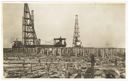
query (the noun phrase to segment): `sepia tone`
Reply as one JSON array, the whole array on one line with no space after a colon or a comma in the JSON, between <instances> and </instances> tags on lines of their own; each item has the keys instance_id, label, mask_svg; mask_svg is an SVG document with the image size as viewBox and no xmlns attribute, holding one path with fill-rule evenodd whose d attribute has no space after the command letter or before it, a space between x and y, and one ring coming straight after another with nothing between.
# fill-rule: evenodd
<instances>
[{"instance_id":1,"label":"sepia tone","mask_svg":"<svg viewBox=\"0 0 128 81\"><path fill-rule=\"evenodd\" d=\"M61 4L57 4L29 3L3 3L3 34L4 46L3 50L4 50L3 56L4 60L4 77L7 78L125 78L125 4Z\"/></svg>"}]
</instances>

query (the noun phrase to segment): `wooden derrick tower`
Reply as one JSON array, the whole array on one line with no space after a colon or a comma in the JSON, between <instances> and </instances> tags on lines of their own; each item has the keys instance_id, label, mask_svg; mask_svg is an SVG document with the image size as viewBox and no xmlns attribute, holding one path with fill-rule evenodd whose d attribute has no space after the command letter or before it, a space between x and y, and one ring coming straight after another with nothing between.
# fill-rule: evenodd
<instances>
[{"instance_id":1,"label":"wooden derrick tower","mask_svg":"<svg viewBox=\"0 0 128 81\"><path fill-rule=\"evenodd\" d=\"M78 19L78 15L76 15L75 18L75 25L74 29L73 42L73 47L81 47L82 42L81 41L79 38L80 38L79 32Z\"/></svg>"},{"instance_id":2,"label":"wooden derrick tower","mask_svg":"<svg viewBox=\"0 0 128 81\"><path fill-rule=\"evenodd\" d=\"M40 39L37 39L37 37L34 27L34 10L31 11L31 14L27 3L25 3L24 6L24 11L23 18L22 27L23 25L22 30L22 42L24 47L31 46L41 45L40 44Z\"/></svg>"}]
</instances>

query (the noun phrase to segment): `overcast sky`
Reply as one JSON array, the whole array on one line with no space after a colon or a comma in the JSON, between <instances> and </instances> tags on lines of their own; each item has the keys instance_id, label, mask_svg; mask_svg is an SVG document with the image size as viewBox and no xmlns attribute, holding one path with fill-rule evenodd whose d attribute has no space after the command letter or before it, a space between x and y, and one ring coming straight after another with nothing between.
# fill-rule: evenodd
<instances>
[{"instance_id":1,"label":"overcast sky","mask_svg":"<svg viewBox=\"0 0 128 81\"><path fill-rule=\"evenodd\" d=\"M53 38L62 37L66 38L68 46L72 46L73 36L75 20L75 15L78 14L79 22L80 34L80 38L84 47L115 47L119 48L121 47L125 47L125 5L123 4L72 4L49 4L29 3L29 6L30 10L34 10L34 18L35 30L38 37L39 38L41 39L42 44L50 44L47 42L53 42ZM23 10L24 4L22 3L17 3L13 4L12 2L11 4L5 3L3 5L3 31L4 47L11 47L12 41L18 38L18 40L22 40L22 22Z\"/></svg>"}]
</instances>

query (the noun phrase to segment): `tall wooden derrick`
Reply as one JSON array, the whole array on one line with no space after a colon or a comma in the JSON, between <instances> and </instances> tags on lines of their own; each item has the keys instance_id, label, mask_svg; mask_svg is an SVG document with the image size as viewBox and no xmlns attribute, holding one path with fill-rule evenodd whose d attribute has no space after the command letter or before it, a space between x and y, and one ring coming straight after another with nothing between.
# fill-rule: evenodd
<instances>
[{"instance_id":1,"label":"tall wooden derrick","mask_svg":"<svg viewBox=\"0 0 128 81\"><path fill-rule=\"evenodd\" d=\"M73 47L81 47L82 43L80 39L79 40L80 37L79 32L80 34L79 30L78 21L78 15L76 15L75 18L75 25L74 29L73 42Z\"/></svg>"},{"instance_id":2,"label":"tall wooden derrick","mask_svg":"<svg viewBox=\"0 0 128 81\"><path fill-rule=\"evenodd\" d=\"M27 3L25 3L24 6L24 11L23 18L22 27L23 25L22 30L22 42L24 47L31 46L41 45L40 44L40 39L37 39L37 37L34 27L34 10L31 11L31 14Z\"/></svg>"}]
</instances>

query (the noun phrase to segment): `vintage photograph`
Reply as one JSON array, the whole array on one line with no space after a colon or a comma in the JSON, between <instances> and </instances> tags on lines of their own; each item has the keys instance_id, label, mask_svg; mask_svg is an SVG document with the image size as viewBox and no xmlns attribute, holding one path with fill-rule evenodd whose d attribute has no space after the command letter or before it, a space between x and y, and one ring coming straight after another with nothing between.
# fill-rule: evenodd
<instances>
[{"instance_id":1,"label":"vintage photograph","mask_svg":"<svg viewBox=\"0 0 128 81\"><path fill-rule=\"evenodd\" d=\"M2 3L3 21L3 74L4 78L63 78L81 78L86 79L90 78L92 79L99 78L103 78L108 79L106 78L126 79L125 53L126 55L125 48L125 3L45 3L39 2L41 3Z\"/></svg>"}]
</instances>

